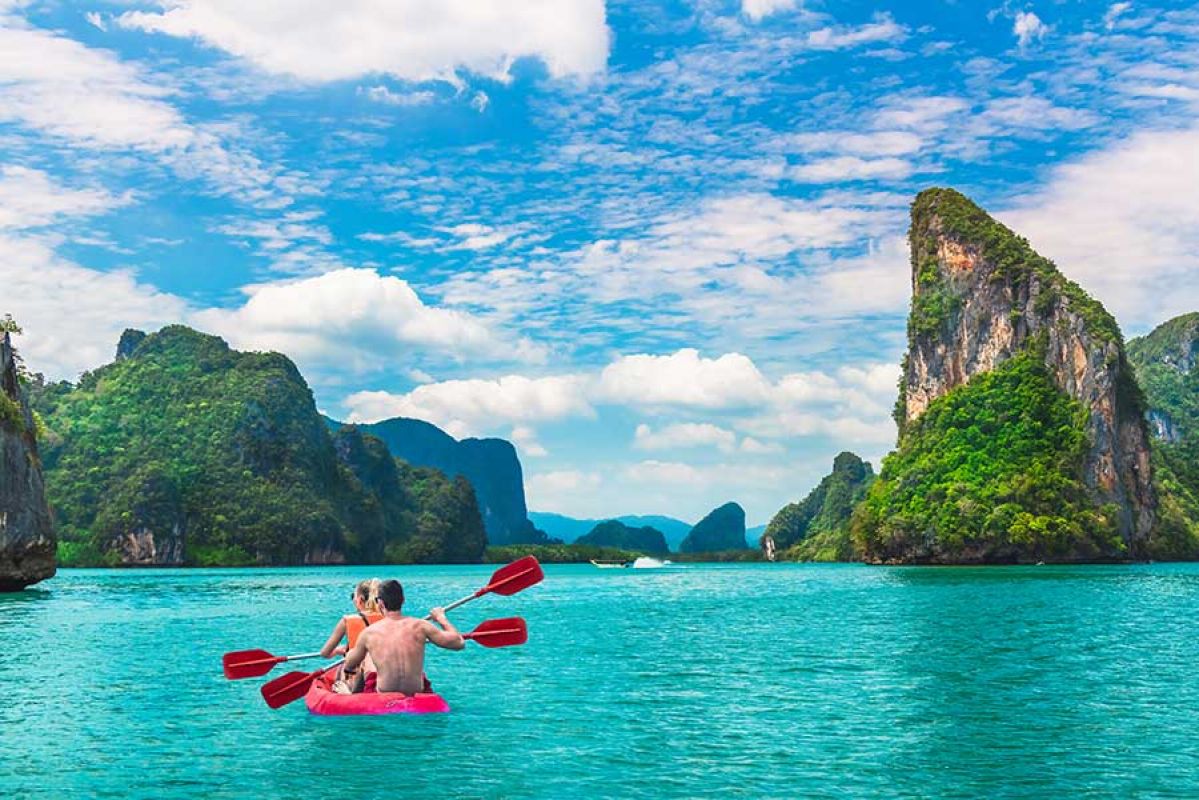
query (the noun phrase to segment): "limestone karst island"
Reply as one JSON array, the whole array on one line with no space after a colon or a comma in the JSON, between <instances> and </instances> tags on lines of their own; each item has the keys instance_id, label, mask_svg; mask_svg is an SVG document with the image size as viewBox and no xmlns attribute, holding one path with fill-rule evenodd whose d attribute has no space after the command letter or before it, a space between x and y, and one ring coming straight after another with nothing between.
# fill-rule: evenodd
<instances>
[{"instance_id":1,"label":"limestone karst island","mask_svg":"<svg viewBox=\"0 0 1199 800\"><path fill-rule=\"evenodd\" d=\"M844 0L410 0L288 3L277 0L0 0L0 643L0 798L254 799L326 796L532 800L632 798L1190 798L1199 790L1199 272L1199 9L1168 2L851 3Z\"/></svg>"}]
</instances>

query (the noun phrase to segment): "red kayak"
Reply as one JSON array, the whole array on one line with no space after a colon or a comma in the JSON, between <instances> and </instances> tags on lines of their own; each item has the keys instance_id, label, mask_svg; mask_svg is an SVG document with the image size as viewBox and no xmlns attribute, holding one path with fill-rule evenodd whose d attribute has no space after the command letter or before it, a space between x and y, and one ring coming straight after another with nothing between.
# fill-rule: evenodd
<instances>
[{"instance_id":1,"label":"red kayak","mask_svg":"<svg viewBox=\"0 0 1199 800\"><path fill-rule=\"evenodd\" d=\"M431 692L414 694L369 692L354 694L339 694L332 691L332 685L336 677L336 668L332 668L312 682L304 701L312 714L333 716L350 715L416 714L447 713L451 708L440 695Z\"/></svg>"}]
</instances>

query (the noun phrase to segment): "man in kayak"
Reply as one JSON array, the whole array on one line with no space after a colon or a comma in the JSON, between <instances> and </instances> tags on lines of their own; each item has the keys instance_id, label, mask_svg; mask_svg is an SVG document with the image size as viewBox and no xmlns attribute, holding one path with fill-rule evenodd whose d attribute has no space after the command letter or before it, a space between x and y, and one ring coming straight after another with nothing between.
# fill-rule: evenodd
<instances>
[{"instance_id":1,"label":"man in kayak","mask_svg":"<svg viewBox=\"0 0 1199 800\"><path fill-rule=\"evenodd\" d=\"M423 670L425 647L428 642L448 650L463 650L466 641L448 619L442 608L431 609L430 615L437 624L401 614L404 596L401 584L394 580L387 580L379 587L378 604L384 618L364 629L347 655L342 671L342 678L351 682L369 654L377 672L367 673L363 691L398 692L411 695L423 691L425 684Z\"/></svg>"}]
</instances>

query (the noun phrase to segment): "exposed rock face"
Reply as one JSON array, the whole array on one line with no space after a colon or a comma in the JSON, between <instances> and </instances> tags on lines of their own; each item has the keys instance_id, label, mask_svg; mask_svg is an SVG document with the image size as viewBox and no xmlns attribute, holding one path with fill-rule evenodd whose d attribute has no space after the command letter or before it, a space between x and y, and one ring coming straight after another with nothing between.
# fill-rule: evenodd
<instances>
[{"instance_id":1,"label":"exposed rock face","mask_svg":"<svg viewBox=\"0 0 1199 800\"><path fill-rule=\"evenodd\" d=\"M52 522L45 495L34 421L18 379L17 366L9 335L5 333L0 341L0 592L17 591L54 575L56 544Z\"/></svg>"},{"instance_id":2,"label":"exposed rock face","mask_svg":"<svg viewBox=\"0 0 1199 800\"><path fill-rule=\"evenodd\" d=\"M693 527L679 547L681 553L712 552L739 549L746 549L745 532L745 513L743 508L735 502L729 502L712 511Z\"/></svg>"},{"instance_id":3,"label":"exposed rock face","mask_svg":"<svg viewBox=\"0 0 1199 800\"><path fill-rule=\"evenodd\" d=\"M147 336L145 332L134 329L125 329L122 334L119 340L115 356L115 361L120 361L130 357L136 349Z\"/></svg>"},{"instance_id":4,"label":"exposed rock face","mask_svg":"<svg viewBox=\"0 0 1199 800\"><path fill-rule=\"evenodd\" d=\"M1109 314L1021 240L960 194L945 188L923 191L914 203L910 238L912 265L913 307L909 325L909 346L896 416L901 428L922 414L932 401L979 374L990 371L1036 341L1044 341L1045 363L1057 387L1089 410L1087 429L1091 445L1082 468L1084 481L1094 492L1097 503L1113 503L1119 510L1118 531L1132 553L1137 553L1154 525L1156 501L1152 481L1147 430L1139 393L1116 324Z\"/></svg>"},{"instance_id":5,"label":"exposed rock face","mask_svg":"<svg viewBox=\"0 0 1199 800\"><path fill-rule=\"evenodd\" d=\"M546 538L529 522L523 486L523 473L515 448L506 440L490 438L457 440L437 427L425 421L405 418L394 418L358 427L382 440L394 456L414 465L433 467L452 477L463 475L473 486L483 518L489 543L496 545L543 542Z\"/></svg>"}]
</instances>

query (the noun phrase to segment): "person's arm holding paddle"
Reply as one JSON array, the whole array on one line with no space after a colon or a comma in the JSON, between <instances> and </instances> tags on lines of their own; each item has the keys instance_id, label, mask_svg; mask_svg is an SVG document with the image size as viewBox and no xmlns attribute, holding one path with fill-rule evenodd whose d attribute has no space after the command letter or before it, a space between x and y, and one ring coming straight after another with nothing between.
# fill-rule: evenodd
<instances>
[{"instance_id":1,"label":"person's arm holding paddle","mask_svg":"<svg viewBox=\"0 0 1199 800\"><path fill-rule=\"evenodd\" d=\"M439 607L431 610L429 615L438 625L425 621L426 635L429 641L439 647L450 650L461 650L465 648L465 639L452 623L448 619L444 609Z\"/></svg>"},{"instance_id":2,"label":"person's arm holding paddle","mask_svg":"<svg viewBox=\"0 0 1199 800\"><path fill-rule=\"evenodd\" d=\"M344 617L338 621L334 630L320 651L321 658L329 658L335 655L341 655L346 651L339 646L343 638L345 638L347 627Z\"/></svg>"}]
</instances>

